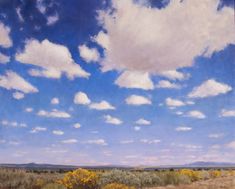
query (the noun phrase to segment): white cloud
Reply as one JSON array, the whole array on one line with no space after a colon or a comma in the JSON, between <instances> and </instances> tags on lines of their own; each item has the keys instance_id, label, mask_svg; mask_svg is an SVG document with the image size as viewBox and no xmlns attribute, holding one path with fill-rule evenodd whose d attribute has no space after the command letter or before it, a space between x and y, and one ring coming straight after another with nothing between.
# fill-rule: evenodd
<instances>
[{"instance_id":1,"label":"white cloud","mask_svg":"<svg viewBox=\"0 0 235 189\"><path fill-rule=\"evenodd\" d=\"M178 107L183 106L186 104L182 101L176 99L168 98L165 100L166 105L172 107Z\"/></svg>"},{"instance_id":2,"label":"white cloud","mask_svg":"<svg viewBox=\"0 0 235 189\"><path fill-rule=\"evenodd\" d=\"M87 78L91 75L90 74L83 70L80 66L81 65L76 64L72 57L70 52L69 52L68 48L62 45L53 43L49 41L46 39L41 42L37 40L33 39L26 41L26 43L24 51L16 54L16 60L22 63L26 64L30 64L39 67L39 68L32 69L29 71L30 75L40 77L54 78L56 79L60 78L62 74L66 74L69 79L72 79L76 77L83 77Z\"/></svg>"},{"instance_id":3,"label":"white cloud","mask_svg":"<svg viewBox=\"0 0 235 189\"><path fill-rule=\"evenodd\" d=\"M143 96L136 95L132 95L128 97L125 99L126 104L131 105L137 106L144 105L148 105L152 104L151 100Z\"/></svg>"},{"instance_id":4,"label":"white cloud","mask_svg":"<svg viewBox=\"0 0 235 189\"><path fill-rule=\"evenodd\" d=\"M104 118L106 123L117 125L119 125L123 123L122 120L119 119L115 117L113 117L109 115L105 115Z\"/></svg>"},{"instance_id":5,"label":"white cloud","mask_svg":"<svg viewBox=\"0 0 235 189\"><path fill-rule=\"evenodd\" d=\"M74 144L78 142L77 139L69 139L61 141L62 143L67 144Z\"/></svg>"},{"instance_id":6,"label":"white cloud","mask_svg":"<svg viewBox=\"0 0 235 189\"><path fill-rule=\"evenodd\" d=\"M182 87L180 85L170 82L166 80L162 80L157 83L159 84L156 84L156 88L162 88L175 89L179 89Z\"/></svg>"},{"instance_id":7,"label":"white cloud","mask_svg":"<svg viewBox=\"0 0 235 189\"><path fill-rule=\"evenodd\" d=\"M119 142L122 144L130 144L134 142L134 140L124 140Z\"/></svg>"},{"instance_id":8,"label":"white cloud","mask_svg":"<svg viewBox=\"0 0 235 189\"><path fill-rule=\"evenodd\" d=\"M146 90L150 90L154 89L154 85L148 73L137 72L131 71L125 71L115 80L115 84L119 86L119 87L128 88L136 88Z\"/></svg>"},{"instance_id":9,"label":"white cloud","mask_svg":"<svg viewBox=\"0 0 235 189\"><path fill-rule=\"evenodd\" d=\"M93 41L97 42L100 46L106 49L108 49L109 45L109 36L105 33L102 31L100 31L97 36L93 37Z\"/></svg>"},{"instance_id":10,"label":"white cloud","mask_svg":"<svg viewBox=\"0 0 235 189\"><path fill-rule=\"evenodd\" d=\"M141 127L137 126L135 126L134 129L136 131L140 131L141 129Z\"/></svg>"},{"instance_id":11,"label":"white cloud","mask_svg":"<svg viewBox=\"0 0 235 189\"><path fill-rule=\"evenodd\" d=\"M25 98L24 97L24 93L18 92L14 92L13 94L13 98L17 99L18 100Z\"/></svg>"},{"instance_id":12,"label":"white cloud","mask_svg":"<svg viewBox=\"0 0 235 189\"><path fill-rule=\"evenodd\" d=\"M58 109L54 109L50 112L43 110L38 111L37 115L40 116L51 118L69 118L72 116L66 112L57 110Z\"/></svg>"},{"instance_id":13,"label":"white cloud","mask_svg":"<svg viewBox=\"0 0 235 189\"><path fill-rule=\"evenodd\" d=\"M222 133L216 133L212 134L207 135L209 136L207 137L212 138L218 139L216 138L221 138L225 135Z\"/></svg>"},{"instance_id":14,"label":"white cloud","mask_svg":"<svg viewBox=\"0 0 235 189\"><path fill-rule=\"evenodd\" d=\"M24 110L27 112L32 112L33 110L33 108L29 107L28 107Z\"/></svg>"},{"instance_id":15,"label":"white cloud","mask_svg":"<svg viewBox=\"0 0 235 189\"><path fill-rule=\"evenodd\" d=\"M74 97L74 102L75 104L79 104L86 105L91 103L91 101L88 97L86 93L82 92L77 92Z\"/></svg>"},{"instance_id":16,"label":"white cloud","mask_svg":"<svg viewBox=\"0 0 235 189\"><path fill-rule=\"evenodd\" d=\"M76 123L72 126L77 129L81 128L81 124L80 123Z\"/></svg>"},{"instance_id":17,"label":"white cloud","mask_svg":"<svg viewBox=\"0 0 235 189\"><path fill-rule=\"evenodd\" d=\"M59 16L56 12L56 14L48 16L47 17L47 25L50 25L48 26L53 25L59 20Z\"/></svg>"},{"instance_id":18,"label":"white cloud","mask_svg":"<svg viewBox=\"0 0 235 189\"><path fill-rule=\"evenodd\" d=\"M63 131L59 130L54 130L51 132L55 135L63 135L65 133Z\"/></svg>"},{"instance_id":19,"label":"white cloud","mask_svg":"<svg viewBox=\"0 0 235 189\"><path fill-rule=\"evenodd\" d=\"M181 111L176 111L176 113L175 111L176 115L183 115L183 112Z\"/></svg>"},{"instance_id":20,"label":"white cloud","mask_svg":"<svg viewBox=\"0 0 235 189\"><path fill-rule=\"evenodd\" d=\"M211 56L212 53L223 49L230 43L235 43L235 36L233 24L234 16L232 7L224 7L218 10L219 0L203 0L171 1L165 8L159 9L143 5L131 0L112 0L112 6L109 10L100 11L98 19L101 25L107 33L108 44L105 51L105 58L101 63L104 71L113 69L120 70L127 70L144 71L152 73L160 73L169 70L175 70L183 67L192 66L195 57L202 55L205 56Z\"/></svg>"},{"instance_id":21,"label":"white cloud","mask_svg":"<svg viewBox=\"0 0 235 189\"><path fill-rule=\"evenodd\" d=\"M220 115L222 117L235 117L235 110L230 110L222 109Z\"/></svg>"},{"instance_id":22,"label":"white cloud","mask_svg":"<svg viewBox=\"0 0 235 189\"><path fill-rule=\"evenodd\" d=\"M170 71L165 71L160 73L159 75L160 75L169 79L174 80L184 80L189 78L190 76L190 74L186 74L178 71L176 70L168 70Z\"/></svg>"},{"instance_id":23,"label":"white cloud","mask_svg":"<svg viewBox=\"0 0 235 189\"><path fill-rule=\"evenodd\" d=\"M150 144L156 144L161 142L161 140L157 139L152 140L146 139L141 139L140 141L141 143Z\"/></svg>"},{"instance_id":24,"label":"white cloud","mask_svg":"<svg viewBox=\"0 0 235 189\"><path fill-rule=\"evenodd\" d=\"M103 110L113 110L116 108L109 103L109 102L102 100L101 102L97 103L91 103L89 106L90 109Z\"/></svg>"},{"instance_id":25,"label":"white cloud","mask_svg":"<svg viewBox=\"0 0 235 189\"><path fill-rule=\"evenodd\" d=\"M174 130L178 131L182 131L183 132L192 130L192 128L191 127L187 127L181 126L183 127L178 127Z\"/></svg>"},{"instance_id":26,"label":"white cloud","mask_svg":"<svg viewBox=\"0 0 235 189\"><path fill-rule=\"evenodd\" d=\"M9 34L10 34L10 30L11 31L9 27L4 25L4 24L0 22L0 46L2 46L4 48L8 48L12 46L12 41Z\"/></svg>"},{"instance_id":27,"label":"white cloud","mask_svg":"<svg viewBox=\"0 0 235 189\"><path fill-rule=\"evenodd\" d=\"M9 62L10 61L10 57L5 55L1 53L0 54L0 62L1 64L5 64Z\"/></svg>"},{"instance_id":28,"label":"white cloud","mask_svg":"<svg viewBox=\"0 0 235 189\"><path fill-rule=\"evenodd\" d=\"M235 150L235 141L231 141L231 142L225 145L227 146L225 147L230 148Z\"/></svg>"},{"instance_id":29,"label":"white cloud","mask_svg":"<svg viewBox=\"0 0 235 189\"><path fill-rule=\"evenodd\" d=\"M47 128L43 127L37 127L33 128L30 132L31 133L36 133L44 131L47 131Z\"/></svg>"},{"instance_id":30,"label":"white cloud","mask_svg":"<svg viewBox=\"0 0 235 189\"><path fill-rule=\"evenodd\" d=\"M18 7L16 8L16 12L20 22L24 22L24 19L21 13L21 9L22 8Z\"/></svg>"},{"instance_id":31,"label":"white cloud","mask_svg":"<svg viewBox=\"0 0 235 189\"><path fill-rule=\"evenodd\" d=\"M51 104L55 104L53 105L58 104L59 104L60 101L59 100L57 97L55 97L51 99Z\"/></svg>"},{"instance_id":32,"label":"white cloud","mask_svg":"<svg viewBox=\"0 0 235 189\"><path fill-rule=\"evenodd\" d=\"M95 48L91 48L87 47L84 43L83 45L78 46L78 48L81 58L85 60L85 61L89 63L92 62L97 62L100 58L100 56L98 50Z\"/></svg>"},{"instance_id":33,"label":"white cloud","mask_svg":"<svg viewBox=\"0 0 235 189\"><path fill-rule=\"evenodd\" d=\"M141 125L150 125L151 123L151 122L142 118L141 118L135 122L136 124Z\"/></svg>"},{"instance_id":34,"label":"white cloud","mask_svg":"<svg viewBox=\"0 0 235 189\"><path fill-rule=\"evenodd\" d=\"M102 145L104 146L107 145L106 141L103 139L98 139L94 140L89 140L84 142L84 143L89 144Z\"/></svg>"},{"instance_id":35,"label":"white cloud","mask_svg":"<svg viewBox=\"0 0 235 189\"><path fill-rule=\"evenodd\" d=\"M188 95L189 98L203 98L207 97L216 96L221 94L225 94L233 89L232 88L232 87L226 84L217 82L213 79L210 79L204 82L199 86L195 87Z\"/></svg>"},{"instance_id":36,"label":"white cloud","mask_svg":"<svg viewBox=\"0 0 235 189\"><path fill-rule=\"evenodd\" d=\"M37 0L36 2L36 6L39 11L41 14L45 14L46 12L46 7L44 1L45 0Z\"/></svg>"},{"instance_id":37,"label":"white cloud","mask_svg":"<svg viewBox=\"0 0 235 189\"><path fill-rule=\"evenodd\" d=\"M24 93L34 93L38 92L38 89L33 86L16 73L12 71L8 71L4 74L6 75L0 75L0 87L6 88L8 90L12 90L12 89L20 91Z\"/></svg>"},{"instance_id":38,"label":"white cloud","mask_svg":"<svg viewBox=\"0 0 235 189\"><path fill-rule=\"evenodd\" d=\"M185 115L188 117L196 118L199 119L203 119L207 117L201 112L196 110L192 110L194 111L190 111Z\"/></svg>"}]
</instances>

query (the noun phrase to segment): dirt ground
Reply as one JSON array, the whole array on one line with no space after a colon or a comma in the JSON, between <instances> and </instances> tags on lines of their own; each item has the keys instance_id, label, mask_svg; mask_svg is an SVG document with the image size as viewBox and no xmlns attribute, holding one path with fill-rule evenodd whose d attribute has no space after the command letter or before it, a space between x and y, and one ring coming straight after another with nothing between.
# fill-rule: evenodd
<instances>
[{"instance_id":1,"label":"dirt ground","mask_svg":"<svg viewBox=\"0 0 235 189\"><path fill-rule=\"evenodd\" d=\"M189 185L173 186L162 187L148 188L149 189L235 189L235 177L226 177L222 178L212 179L205 181L201 181L193 183Z\"/></svg>"}]
</instances>

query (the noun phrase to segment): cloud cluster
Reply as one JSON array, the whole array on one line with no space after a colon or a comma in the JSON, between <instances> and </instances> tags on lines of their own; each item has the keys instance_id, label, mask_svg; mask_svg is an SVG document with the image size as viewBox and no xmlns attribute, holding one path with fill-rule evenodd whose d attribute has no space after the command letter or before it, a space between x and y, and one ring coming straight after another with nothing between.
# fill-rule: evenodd
<instances>
[{"instance_id":1,"label":"cloud cluster","mask_svg":"<svg viewBox=\"0 0 235 189\"><path fill-rule=\"evenodd\" d=\"M202 55L209 56L214 52L224 49L229 43L235 44L235 36L233 24L234 16L232 7L224 7L218 10L219 0L205 0L170 1L168 5L164 8L160 9L148 7L131 0L113 0L111 10L99 11L99 22L107 33L101 32L95 38L98 43L104 48L105 53L105 57L101 63L103 71L115 69L118 70L141 71L157 74L170 70L175 70L183 67L192 66L195 57Z\"/></svg>"},{"instance_id":2,"label":"cloud cluster","mask_svg":"<svg viewBox=\"0 0 235 189\"><path fill-rule=\"evenodd\" d=\"M69 52L68 48L62 45L50 42L46 39L41 42L35 39L31 39L26 42L25 48L23 52L19 52L15 55L16 60L24 64L30 64L36 66L37 68L32 69L29 71L30 75L37 77L44 77L57 79L61 77L62 74L64 74L70 79L77 77L82 77L87 78L91 75L85 71L77 64L75 62L72 57L70 52Z\"/></svg>"}]
</instances>

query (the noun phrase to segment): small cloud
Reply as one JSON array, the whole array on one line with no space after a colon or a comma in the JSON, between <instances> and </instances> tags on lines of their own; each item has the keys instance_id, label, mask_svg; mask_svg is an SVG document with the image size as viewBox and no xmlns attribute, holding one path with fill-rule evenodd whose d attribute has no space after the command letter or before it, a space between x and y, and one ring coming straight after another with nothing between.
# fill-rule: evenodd
<instances>
[{"instance_id":1,"label":"small cloud","mask_svg":"<svg viewBox=\"0 0 235 189\"><path fill-rule=\"evenodd\" d=\"M91 103L91 101L88 97L86 93L82 92L77 92L74 97L74 103L77 104L87 105Z\"/></svg>"},{"instance_id":2,"label":"small cloud","mask_svg":"<svg viewBox=\"0 0 235 189\"><path fill-rule=\"evenodd\" d=\"M92 62L97 62L100 58L100 56L98 50L95 48L90 48L84 44L82 46L81 44L78 48L80 55L80 57L84 60L89 63Z\"/></svg>"},{"instance_id":3,"label":"small cloud","mask_svg":"<svg viewBox=\"0 0 235 189\"><path fill-rule=\"evenodd\" d=\"M81 128L81 124L80 123L76 123L72 126L77 129Z\"/></svg>"},{"instance_id":4,"label":"small cloud","mask_svg":"<svg viewBox=\"0 0 235 189\"><path fill-rule=\"evenodd\" d=\"M203 98L216 96L221 94L225 94L232 90L232 87L226 84L217 82L213 79L210 79L204 82L200 85L194 88L188 95L189 98Z\"/></svg>"},{"instance_id":5,"label":"small cloud","mask_svg":"<svg viewBox=\"0 0 235 189\"><path fill-rule=\"evenodd\" d=\"M12 38L11 40L10 35L11 29L7 26L5 26L1 21L0 23L0 46L4 48L8 48L12 46Z\"/></svg>"},{"instance_id":6,"label":"small cloud","mask_svg":"<svg viewBox=\"0 0 235 189\"><path fill-rule=\"evenodd\" d=\"M157 139L151 140L145 139L141 139L140 141L141 143L150 144L156 144L161 142L161 140Z\"/></svg>"},{"instance_id":7,"label":"small cloud","mask_svg":"<svg viewBox=\"0 0 235 189\"><path fill-rule=\"evenodd\" d=\"M58 13L56 13L53 15L47 16L47 25L49 26L53 25L59 20L59 16Z\"/></svg>"},{"instance_id":8,"label":"small cloud","mask_svg":"<svg viewBox=\"0 0 235 189\"><path fill-rule=\"evenodd\" d=\"M182 101L176 99L168 98L165 100L166 105L170 107L176 107L185 106L185 103Z\"/></svg>"},{"instance_id":9,"label":"small cloud","mask_svg":"<svg viewBox=\"0 0 235 189\"><path fill-rule=\"evenodd\" d=\"M172 80L185 80L189 78L190 76L190 74L185 74L181 72L175 70L171 70L169 71L165 71L160 73L160 75Z\"/></svg>"},{"instance_id":10,"label":"small cloud","mask_svg":"<svg viewBox=\"0 0 235 189\"><path fill-rule=\"evenodd\" d=\"M221 114L220 112L220 117L235 117L235 110L230 110L222 109Z\"/></svg>"},{"instance_id":11,"label":"small cloud","mask_svg":"<svg viewBox=\"0 0 235 189\"><path fill-rule=\"evenodd\" d=\"M192 128L191 127L187 127L181 126L183 127L178 127L174 130L184 132L192 130Z\"/></svg>"},{"instance_id":12,"label":"small cloud","mask_svg":"<svg viewBox=\"0 0 235 189\"><path fill-rule=\"evenodd\" d=\"M107 144L104 139L98 139L94 140L90 140L83 142L86 144L92 144L106 146Z\"/></svg>"},{"instance_id":13,"label":"small cloud","mask_svg":"<svg viewBox=\"0 0 235 189\"><path fill-rule=\"evenodd\" d=\"M183 112L181 111L176 111L175 114L178 115L183 115Z\"/></svg>"},{"instance_id":14,"label":"small cloud","mask_svg":"<svg viewBox=\"0 0 235 189\"><path fill-rule=\"evenodd\" d=\"M43 127L37 127L33 128L30 132L31 133L36 133L40 132L47 131L47 128Z\"/></svg>"},{"instance_id":15,"label":"small cloud","mask_svg":"<svg viewBox=\"0 0 235 189\"><path fill-rule=\"evenodd\" d=\"M129 144L134 143L134 140L124 140L119 142L121 143L119 144Z\"/></svg>"},{"instance_id":16,"label":"small cloud","mask_svg":"<svg viewBox=\"0 0 235 189\"><path fill-rule=\"evenodd\" d=\"M40 116L51 118L69 118L72 116L66 112L57 110L58 109L54 109L50 112L43 110L38 111L37 115Z\"/></svg>"},{"instance_id":17,"label":"small cloud","mask_svg":"<svg viewBox=\"0 0 235 189\"><path fill-rule=\"evenodd\" d=\"M142 118L141 118L135 122L136 124L141 125L150 125L151 123L151 122Z\"/></svg>"},{"instance_id":18,"label":"small cloud","mask_svg":"<svg viewBox=\"0 0 235 189\"><path fill-rule=\"evenodd\" d=\"M145 72L145 73L133 71L125 71L115 80L115 84L119 86L119 87L128 88L133 88L146 90L150 90L154 89L154 85L151 79L149 74Z\"/></svg>"},{"instance_id":19,"label":"small cloud","mask_svg":"<svg viewBox=\"0 0 235 189\"><path fill-rule=\"evenodd\" d=\"M17 7L16 10L17 15L20 22L24 22L24 19L22 13L21 15L21 11L22 11L20 7Z\"/></svg>"},{"instance_id":20,"label":"small cloud","mask_svg":"<svg viewBox=\"0 0 235 189\"><path fill-rule=\"evenodd\" d=\"M200 119L205 119L206 118L205 114L204 114L201 112L197 110L192 110L194 111L190 111L185 115L188 117L190 117Z\"/></svg>"},{"instance_id":21,"label":"small cloud","mask_svg":"<svg viewBox=\"0 0 235 189\"><path fill-rule=\"evenodd\" d=\"M63 135L65 133L63 131L59 130L54 130L51 132L55 135Z\"/></svg>"},{"instance_id":22,"label":"small cloud","mask_svg":"<svg viewBox=\"0 0 235 189\"><path fill-rule=\"evenodd\" d=\"M59 100L57 97L55 97L51 99L51 104L55 104L53 105L58 104L59 104L60 101Z\"/></svg>"},{"instance_id":23,"label":"small cloud","mask_svg":"<svg viewBox=\"0 0 235 189\"><path fill-rule=\"evenodd\" d=\"M61 143L66 144L74 144L78 142L77 139L69 139L61 141Z\"/></svg>"},{"instance_id":24,"label":"small cloud","mask_svg":"<svg viewBox=\"0 0 235 189\"><path fill-rule=\"evenodd\" d=\"M135 126L134 129L136 131L140 131L141 129L141 127L137 126Z\"/></svg>"},{"instance_id":25,"label":"small cloud","mask_svg":"<svg viewBox=\"0 0 235 189\"><path fill-rule=\"evenodd\" d=\"M23 99L25 95L23 94L25 93L18 92L14 92L13 94L13 98L17 99L18 100Z\"/></svg>"},{"instance_id":26,"label":"small cloud","mask_svg":"<svg viewBox=\"0 0 235 189\"><path fill-rule=\"evenodd\" d=\"M152 104L151 100L150 100L147 98L143 96L136 95L132 95L128 97L125 99L126 104L131 105L137 106L144 105L148 105Z\"/></svg>"},{"instance_id":27,"label":"small cloud","mask_svg":"<svg viewBox=\"0 0 235 189\"><path fill-rule=\"evenodd\" d=\"M218 139L216 138L221 138L225 135L222 133L215 133L213 134L209 134L208 137L211 138Z\"/></svg>"},{"instance_id":28,"label":"small cloud","mask_svg":"<svg viewBox=\"0 0 235 189\"><path fill-rule=\"evenodd\" d=\"M29 107L28 107L24 110L27 112L32 112L33 110L33 108Z\"/></svg>"},{"instance_id":29,"label":"small cloud","mask_svg":"<svg viewBox=\"0 0 235 189\"><path fill-rule=\"evenodd\" d=\"M162 88L175 89L179 89L182 87L180 85L170 82L166 80L162 80L157 83L159 84L156 84L156 88Z\"/></svg>"},{"instance_id":30,"label":"small cloud","mask_svg":"<svg viewBox=\"0 0 235 189\"><path fill-rule=\"evenodd\" d=\"M10 57L5 55L2 53L0 53L0 64L5 64L9 62L10 61Z\"/></svg>"},{"instance_id":31,"label":"small cloud","mask_svg":"<svg viewBox=\"0 0 235 189\"><path fill-rule=\"evenodd\" d=\"M105 115L104 118L105 118L105 122L110 124L119 125L123 123L122 120L119 119L115 117L113 117L109 115Z\"/></svg>"},{"instance_id":32,"label":"small cloud","mask_svg":"<svg viewBox=\"0 0 235 189\"><path fill-rule=\"evenodd\" d=\"M91 103L89 107L90 109L101 110L113 110L116 108L109 103L109 102L102 100L101 102L97 103Z\"/></svg>"}]
</instances>

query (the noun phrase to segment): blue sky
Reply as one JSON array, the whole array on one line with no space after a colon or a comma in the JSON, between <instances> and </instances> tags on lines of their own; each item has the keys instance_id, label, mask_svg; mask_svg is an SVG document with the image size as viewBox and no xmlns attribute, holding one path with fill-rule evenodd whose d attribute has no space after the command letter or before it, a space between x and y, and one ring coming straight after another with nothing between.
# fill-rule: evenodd
<instances>
[{"instance_id":1,"label":"blue sky","mask_svg":"<svg viewBox=\"0 0 235 189\"><path fill-rule=\"evenodd\" d=\"M117 0L108 1L76 0L65 1L61 0L27 0L15 1L0 1L0 97L1 101L0 112L0 163L26 163L30 162L62 164L87 165L149 165L182 164L197 161L213 161L234 162L235 154L235 92L235 52L234 13L232 0L187 0L183 1Z\"/></svg>"}]
</instances>

